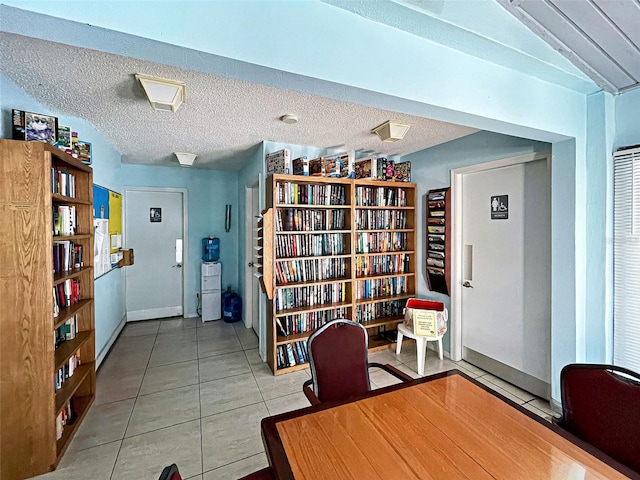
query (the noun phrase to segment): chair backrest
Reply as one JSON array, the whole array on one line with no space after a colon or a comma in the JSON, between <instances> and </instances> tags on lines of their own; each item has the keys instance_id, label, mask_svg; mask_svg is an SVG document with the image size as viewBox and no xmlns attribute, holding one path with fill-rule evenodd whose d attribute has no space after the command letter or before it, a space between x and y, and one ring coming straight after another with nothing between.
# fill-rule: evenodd
<instances>
[{"instance_id":1,"label":"chair backrest","mask_svg":"<svg viewBox=\"0 0 640 480\"><path fill-rule=\"evenodd\" d=\"M179 472L176 463L168 466L164 468L160 475L159 480L183 480Z\"/></svg>"},{"instance_id":2,"label":"chair backrest","mask_svg":"<svg viewBox=\"0 0 640 480\"><path fill-rule=\"evenodd\" d=\"M640 473L640 375L630 370L610 365L588 364L571 364L564 367L561 372L561 389L563 417L560 422L561 426L623 464Z\"/></svg>"},{"instance_id":3,"label":"chair backrest","mask_svg":"<svg viewBox=\"0 0 640 480\"><path fill-rule=\"evenodd\" d=\"M368 336L366 330L361 324L347 320L340 319L329 322L311 335L308 341L308 352L313 384L313 389L320 402L337 401L370 391L370 383L368 369Z\"/></svg>"}]
</instances>

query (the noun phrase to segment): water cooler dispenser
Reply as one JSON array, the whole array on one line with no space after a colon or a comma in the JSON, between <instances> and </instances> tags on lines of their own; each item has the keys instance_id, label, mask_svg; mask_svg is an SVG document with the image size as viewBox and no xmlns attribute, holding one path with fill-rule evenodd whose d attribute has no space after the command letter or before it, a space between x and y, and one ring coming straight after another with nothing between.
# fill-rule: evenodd
<instances>
[{"instance_id":1,"label":"water cooler dispenser","mask_svg":"<svg viewBox=\"0 0 640 480\"><path fill-rule=\"evenodd\" d=\"M216 262L206 262L202 264L201 273L202 322L221 319L221 264Z\"/></svg>"},{"instance_id":2,"label":"water cooler dispenser","mask_svg":"<svg viewBox=\"0 0 640 480\"><path fill-rule=\"evenodd\" d=\"M220 256L220 239L215 237L202 238L202 258L203 262L201 272L202 321L218 320L222 318L221 305L221 265L218 261Z\"/></svg>"}]
</instances>

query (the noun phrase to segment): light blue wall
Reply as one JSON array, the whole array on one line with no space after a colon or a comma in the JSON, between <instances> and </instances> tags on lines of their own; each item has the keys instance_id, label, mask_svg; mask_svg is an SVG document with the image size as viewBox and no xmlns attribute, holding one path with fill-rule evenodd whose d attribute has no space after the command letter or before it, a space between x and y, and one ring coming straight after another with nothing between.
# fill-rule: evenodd
<instances>
[{"instance_id":1,"label":"light blue wall","mask_svg":"<svg viewBox=\"0 0 640 480\"><path fill-rule=\"evenodd\" d=\"M238 272L239 250L238 233L244 218L239 216L238 193L238 177L236 173L180 167L155 167L127 164L122 164L123 191L128 187L146 187L179 188L187 190L188 232L187 257L184 263L185 287L188 302L185 306L185 316L196 316L196 293L200 291L200 268L202 261L201 239L212 235L220 238L220 249L222 268L222 288L230 285L235 289L239 288ZM231 228L229 232L225 231L225 204L232 204L232 213Z\"/></svg>"},{"instance_id":2,"label":"light blue wall","mask_svg":"<svg viewBox=\"0 0 640 480\"><path fill-rule=\"evenodd\" d=\"M429 291L425 270L426 234L425 230L426 220L426 195L429 190L451 186L450 170L466 166L484 163L534 152L548 151L552 147L548 144L489 132L479 132L474 134L409 155L403 156L401 161L411 161L412 173L412 182L417 183L417 232L419 248L416 261L418 271L417 280L418 296L444 302L450 308L450 297L442 294ZM443 346L445 350L450 351L450 339L448 331L443 340Z\"/></svg>"},{"instance_id":3,"label":"light blue wall","mask_svg":"<svg viewBox=\"0 0 640 480\"><path fill-rule=\"evenodd\" d=\"M615 104L615 148L640 144L640 89L636 89L615 97Z\"/></svg>"},{"instance_id":4,"label":"light blue wall","mask_svg":"<svg viewBox=\"0 0 640 480\"><path fill-rule=\"evenodd\" d=\"M49 110L31 97L0 73L0 83L1 133L3 138L11 138L11 108L19 109L57 116L61 124L71 126L79 135L79 139L92 142L93 170L93 182L118 192L122 191L120 180L120 155L92 126L82 119L65 116ZM125 315L124 269L116 269L96 279L94 288L95 303L96 355L99 357Z\"/></svg>"},{"instance_id":5,"label":"light blue wall","mask_svg":"<svg viewBox=\"0 0 640 480\"><path fill-rule=\"evenodd\" d=\"M453 31L449 42L426 39L318 1L290 2L241 2L223 1L206 3L207 15L202 15L203 2L164 2L163 8L149 9L149 2L128 2L125 16L109 2L7 2L17 6L73 19L81 23L64 22L3 7L9 21L0 21L3 30L136 57L328 97L431 118L553 144L552 217L552 249L553 397L559 399L559 369L564 363L598 358L604 349L598 339L592 349L591 340L607 334L607 317L596 312L588 314L589 298L601 298L608 302L611 285L590 279L607 277L607 263L602 261L602 246L586 239L603 239L602 211L591 218L590 205L609 191L608 179L599 174L603 148L591 148L593 131L611 130L609 117L602 119L601 114L609 112L608 101L587 100L588 82L575 76L580 85L572 89L570 81L553 84L548 76L541 80L535 68L516 69L475 55L467 48L458 48L468 37ZM632 113L637 103L635 91L617 98L616 105L622 109L616 120L617 129L638 117ZM314 35L297 35L295 41L272 32L275 23L281 31L322 30L322 43ZM616 142L629 143L638 134L636 125L627 133L619 133ZM384 3L360 2L360 8L378 8L384 18ZM119 34L85 24L97 25L159 41ZM184 50L159 42L167 42L195 49Z\"/></svg>"}]
</instances>

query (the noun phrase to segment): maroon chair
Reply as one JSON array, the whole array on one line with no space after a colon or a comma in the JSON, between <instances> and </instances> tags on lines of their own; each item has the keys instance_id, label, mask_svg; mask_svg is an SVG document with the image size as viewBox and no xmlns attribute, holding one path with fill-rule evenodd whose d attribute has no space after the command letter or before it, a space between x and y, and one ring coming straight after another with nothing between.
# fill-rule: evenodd
<instances>
[{"instance_id":1,"label":"maroon chair","mask_svg":"<svg viewBox=\"0 0 640 480\"><path fill-rule=\"evenodd\" d=\"M640 473L640 375L628 369L611 365L591 364L571 364L564 367L561 372L561 384L562 418L558 421L558 425L600 450L619 462Z\"/></svg>"},{"instance_id":2,"label":"maroon chair","mask_svg":"<svg viewBox=\"0 0 640 480\"><path fill-rule=\"evenodd\" d=\"M273 474L271 467L267 467L252 473L238 480L272 480L275 478Z\"/></svg>"},{"instance_id":3,"label":"maroon chair","mask_svg":"<svg viewBox=\"0 0 640 480\"><path fill-rule=\"evenodd\" d=\"M402 381L413 380L409 376L389 365L368 362L368 337L366 329L360 324L352 321L339 319L329 322L315 332L309 337L307 347L312 378L303 384L303 391L312 405L330 401L338 401L370 391L369 367L381 368Z\"/></svg>"},{"instance_id":4,"label":"maroon chair","mask_svg":"<svg viewBox=\"0 0 640 480\"><path fill-rule=\"evenodd\" d=\"M168 466L164 468L160 475L159 480L183 480L179 472L176 463Z\"/></svg>"}]
</instances>

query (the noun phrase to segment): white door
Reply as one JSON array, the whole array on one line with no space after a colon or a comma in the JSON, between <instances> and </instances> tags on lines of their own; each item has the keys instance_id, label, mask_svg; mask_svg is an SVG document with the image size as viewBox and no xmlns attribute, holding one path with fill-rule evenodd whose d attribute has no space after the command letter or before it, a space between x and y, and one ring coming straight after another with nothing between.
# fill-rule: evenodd
<instances>
[{"instance_id":1,"label":"white door","mask_svg":"<svg viewBox=\"0 0 640 480\"><path fill-rule=\"evenodd\" d=\"M125 194L125 227L127 248L134 248L134 265L125 268L126 284L126 306L128 321L170 317L183 315L183 233L184 229L183 208L183 192L171 191L127 190Z\"/></svg>"},{"instance_id":2,"label":"white door","mask_svg":"<svg viewBox=\"0 0 640 480\"><path fill-rule=\"evenodd\" d=\"M464 175L462 179L462 271L463 281L461 310L463 358L541 397L549 397L550 364L550 190L547 160L543 159Z\"/></svg>"},{"instance_id":3,"label":"white door","mask_svg":"<svg viewBox=\"0 0 640 480\"><path fill-rule=\"evenodd\" d=\"M258 254L258 239L262 234L258 227L260 216L260 209L259 184L257 183L251 187L247 187L245 196L246 204L246 244L245 249L247 262L245 275L247 279L245 283L247 299L245 322L246 328L252 328L260 339L260 297L261 291L258 278L259 274L258 268L262 264L262 260Z\"/></svg>"}]
</instances>

